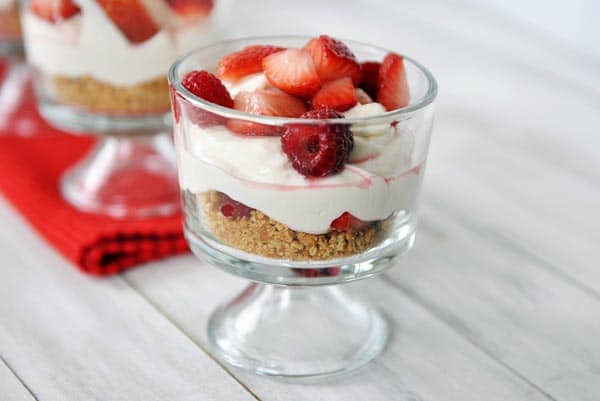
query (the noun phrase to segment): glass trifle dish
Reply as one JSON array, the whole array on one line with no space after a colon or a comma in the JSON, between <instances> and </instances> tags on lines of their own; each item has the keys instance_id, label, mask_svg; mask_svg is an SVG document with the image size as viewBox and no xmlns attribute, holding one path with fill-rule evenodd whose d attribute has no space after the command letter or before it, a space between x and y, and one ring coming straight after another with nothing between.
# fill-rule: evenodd
<instances>
[{"instance_id":1,"label":"glass trifle dish","mask_svg":"<svg viewBox=\"0 0 600 401\"><path fill-rule=\"evenodd\" d=\"M322 35L315 38L283 37L252 38L223 42L200 49L179 60L170 70L176 148L185 219L185 234L193 252L204 260L254 282L243 293L211 315L208 337L216 355L228 363L263 374L290 377L326 376L348 371L372 359L384 347L387 330L386 322L376 310L337 284L372 276L391 266L397 257L412 247L416 225L416 213L433 120L433 102L437 92L435 80L423 66L404 56L385 49Z\"/></svg>"},{"instance_id":2,"label":"glass trifle dish","mask_svg":"<svg viewBox=\"0 0 600 401\"><path fill-rule=\"evenodd\" d=\"M97 134L101 139L89 155L62 177L61 187L64 198L81 210L121 217L144 217L170 214L179 209L179 202L174 153L170 137L171 123L167 74L169 67L176 58L207 41L216 33L212 0L31 0L22 2L22 22L27 59L32 68L40 112L50 123L68 132Z\"/></svg>"}]
</instances>

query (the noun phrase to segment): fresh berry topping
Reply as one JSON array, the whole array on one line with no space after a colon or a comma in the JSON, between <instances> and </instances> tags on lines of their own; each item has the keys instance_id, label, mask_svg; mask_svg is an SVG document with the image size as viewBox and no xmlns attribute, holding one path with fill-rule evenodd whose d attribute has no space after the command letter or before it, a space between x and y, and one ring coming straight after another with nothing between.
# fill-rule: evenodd
<instances>
[{"instance_id":1,"label":"fresh berry topping","mask_svg":"<svg viewBox=\"0 0 600 401\"><path fill-rule=\"evenodd\" d=\"M30 7L31 11L40 17L52 23L57 23L66 20L75 15L80 13L80 8L70 0L32 0Z\"/></svg>"},{"instance_id":2,"label":"fresh berry topping","mask_svg":"<svg viewBox=\"0 0 600 401\"><path fill-rule=\"evenodd\" d=\"M323 123L314 125L302 124L289 124L282 136L282 148L297 171L306 176L313 177L322 177L337 173L342 169L353 148L353 137L349 125L343 124ZM313 119L340 119L344 116L336 111L328 109L310 110L300 118Z\"/></svg>"},{"instance_id":3,"label":"fresh berry topping","mask_svg":"<svg viewBox=\"0 0 600 401\"><path fill-rule=\"evenodd\" d=\"M378 86L377 101L383 105L388 111L404 107L409 104L410 99L410 95L403 59L403 57L396 54L390 53L384 59L380 68L378 82Z\"/></svg>"},{"instance_id":4,"label":"fresh berry topping","mask_svg":"<svg viewBox=\"0 0 600 401\"><path fill-rule=\"evenodd\" d=\"M249 217L251 212L253 209L237 201L222 193L220 195L221 197L220 210L224 217L230 218Z\"/></svg>"},{"instance_id":5,"label":"fresh berry topping","mask_svg":"<svg viewBox=\"0 0 600 401\"><path fill-rule=\"evenodd\" d=\"M338 231L342 231L361 230L369 226L372 223L363 221L357 218L348 212L344 212L341 216L335 219L331 224L331 229Z\"/></svg>"},{"instance_id":6,"label":"fresh berry topping","mask_svg":"<svg viewBox=\"0 0 600 401\"><path fill-rule=\"evenodd\" d=\"M344 77L350 77L357 86L361 77L360 66L355 56L349 48L342 42L326 35L322 35L317 38L311 40L305 47L311 55L318 75L323 82L333 80Z\"/></svg>"},{"instance_id":7,"label":"fresh berry topping","mask_svg":"<svg viewBox=\"0 0 600 401\"><path fill-rule=\"evenodd\" d=\"M360 87L373 99L377 98L377 94L379 82L379 72L381 65L381 63L373 61L369 61L361 63L361 82Z\"/></svg>"},{"instance_id":8,"label":"fresh berry topping","mask_svg":"<svg viewBox=\"0 0 600 401\"><path fill-rule=\"evenodd\" d=\"M303 101L293 96L277 90L259 90L252 92L241 92L234 98L234 109L246 112L253 114L269 116L290 117L298 117L305 113L307 109ZM229 120L228 127L234 132L246 135L255 136L279 135L282 131L282 127L278 126L273 126L240 120Z\"/></svg>"},{"instance_id":9,"label":"fresh berry topping","mask_svg":"<svg viewBox=\"0 0 600 401\"><path fill-rule=\"evenodd\" d=\"M230 54L224 57L219 63L216 74L219 78L234 82L245 76L262 71L262 63L264 58L274 53L284 50L282 47L257 45L247 47L244 49Z\"/></svg>"},{"instance_id":10,"label":"fresh berry topping","mask_svg":"<svg viewBox=\"0 0 600 401\"><path fill-rule=\"evenodd\" d=\"M193 94L208 101L225 107L232 108L233 106L233 101L228 91L219 79L219 78L208 72L203 70L196 70L187 74L182 81L182 85Z\"/></svg>"},{"instance_id":11,"label":"fresh berry topping","mask_svg":"<svg viewBox=\"0 0 600 401\"><path fill-rule=\"evenodd\" d=\"M359 104L367 104L375 102L373 100L363 89L358 88L354 90Z\"/></svg>"},{"instance_id":12,"label":"fresh berry topping","mask_svg":"<svg viewBox=\"0 0 600 401\"><path fill-rule=\"evenodd\" d=\"M270 55L263 59L263 68L265 75L271 84L287 93L297 96L304 97L311 97L320 89L321 83L310 54L302 50L296 49L288 49Z\"/></svg>"},{"instance_id":13,"label":"fresh berry topping","mask_svg":"<svg viewBox=\"0 0 600 401\"><path fill-rule=\"evenodd\" d=\"M203 17L207 16L211 11L214 5L214 0L167 0L167 2L172 9L178 14L184 17L196 18Z\"/></svg>"},{"instance_id":14,"label":"fresh berry topping","mask_svg":"<svg viewBox=\"0 0 600 401\"><path fill-rule=\"evenodd\" d=\"M159 29L139 0L97 0L98 4L103 8L105 12L131 43L140 43L149 39L157 33Z\"/></svg>"},{"instance_id":15,"label":"fresh berry topping","mask_svg":"<svg viewBox=\"0 0 600 401\"><path fill-rule=\"evenodd\" d=\"M210 102L229 108L233 108L233 101L229 93L220 80L212 74L206 71L201 70L199 71L193 71L187 74L182 81L182 85L193 94ZM202 126L206 126L222 124L225 119L218 115L203 110L192 105L188 105L189 117L195 123Z\"/></svg>"},{"instance_id":16,"label":"fresh berry topping","mask_svg":"<svg viewBox=\"0 0 600 401\"><path fill-rule=\"evenodd\" d=\"M333 81L326 82L312 99L312 109L327 108L339 111L344 111L353 107L358 101L352 79L348 77L344 77Z\"/></svg>"}]
</instances>

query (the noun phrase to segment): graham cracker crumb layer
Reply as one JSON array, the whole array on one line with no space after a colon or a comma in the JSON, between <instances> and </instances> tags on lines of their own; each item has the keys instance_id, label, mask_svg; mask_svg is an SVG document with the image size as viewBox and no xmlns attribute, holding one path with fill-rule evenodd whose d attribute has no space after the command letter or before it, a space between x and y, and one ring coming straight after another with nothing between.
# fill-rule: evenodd
<instances>
[{"instance_id":1,"label":"graham cracker crumb layer","mask_svg":"<svg viewBox=\"0 0 600 401\"><path fill-rule=\"evenodd\" d=\"M53 76L52 81L53 87L57 101L66 104L93 112L107 114L133 114L138 115L167 112L170 108L168 81L166 76L132 86L116 86L88 77L75 77Z\"/></svg>"},{"instance_id":2,"label":"graham cracker crumb layer","mask_svg":"<svg viewBox=\"0 0 600 401\"><path fill-rule=\"evenodd\" d=\"M5 11L0 12L0 39L9 39L14 40L19 39L21 35L20 22L18 9L15 5L15 7Z\"/></svg>"},{"instance_id":3,"label":"graham cracker crumb layer","mask_svg":"<svg viewBox=\"0 0 600 401\"><path fill-rule=\"evenodd\" d=\"M328 233L315 235L292 230L285 225L270 218L258 210L252 210L249 217L227 218L220 212L220 196L218 192L208 192L197 196L204 212L202 217L207 227L214 236L223 243L246 252L272 258L280 258L292 260L322 260L359 254L366 251L375 245L381 237L382 225L378 221L363 229L343 232L332 231Z\"/></svg>"}]
</instances>

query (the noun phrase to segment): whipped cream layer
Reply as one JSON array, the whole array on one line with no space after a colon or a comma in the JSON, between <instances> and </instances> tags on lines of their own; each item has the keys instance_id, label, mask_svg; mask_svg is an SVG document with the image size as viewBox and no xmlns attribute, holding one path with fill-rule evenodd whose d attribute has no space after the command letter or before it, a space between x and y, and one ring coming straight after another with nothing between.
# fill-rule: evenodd
<instances>
[{"instance_id":1,"label":"whipped cream layer","mask_svg":"<svg viewBox=\"0 0 600 401\"><path fill-rule=\"evenodd\" d=\"M325 178L306 178L295 170L281 149L281 139L277 137L250 137L237 135L224 126L203 128L192 123L184 117L176 126L176 144L180 166L179 170L181 187L195 194L213 190L223 192L232 198L260 211L294 230L314 234L321 234L329 231L331 222L346 211L365 221L383 220L396 211L410 211L414 209L420 189L423 170L421 164L412 164L411 155L414 141L412 133L396 128L373 125L359 127L354 134L355 145L349 162L340 173ZM358 105L346 114L372 112L382 106Z\"/></svg>"},{"instance_id":2,"label":"whipped cream layer","mask_svg":"<svg viewBox=\"0 0 600 401\"><path fill-rule=\"evenodd\" d=\"M29 62L40 70L47 74L74 77L89 76L101 81L118 86L131 86L165 76L171 64L181 55L199 46L202 40L206 40L210 32L208 20L169 28L167 21L156 21L166 27L144 43L134 44L129 41L95 1L91 0L76 0L82 13L59 24L53 24L27 11L23 17L24 39ZM160 15L162 20L180 21L169 9L155 0L143 0L151 16Z\"/></svg>"}]
</instances>

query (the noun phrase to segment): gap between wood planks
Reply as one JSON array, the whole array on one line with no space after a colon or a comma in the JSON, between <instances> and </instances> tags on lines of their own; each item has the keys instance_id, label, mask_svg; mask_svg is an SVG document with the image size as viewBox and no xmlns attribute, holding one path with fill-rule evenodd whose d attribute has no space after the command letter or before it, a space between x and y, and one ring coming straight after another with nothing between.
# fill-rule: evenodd
<instances>
[{"instance_id":1,"label":"gap between wood planks","mask_svg":"<svg viewBox=\"0 0 600 401\"><path fill-rule=\"evenodd\" d=\"M190 336L156 304L137 288L134 283L129 280L125 275L120 275L119 278L151 307L161 315L178 331L195 345L226 372L226 373L251 395L256 401L262 401L245 383L238 379L238 377L229 370L229 368L209 352L205 346Z\"/></svg>"},{"instance_id":2,"label":"gap between wood planks","mask_svg":"<svg viewBox=\"0 0 600 401\"><path fill-rule=\"evenodd\" d=\"M35 394L31 389L25 382L8 363L5 358L1 355L0 356L0 364L4 365L6 368L14 377L22 387L22 388L26 394L27 392L34 400L39 401L38 397Z\"/></svg>"}]
</instances>

